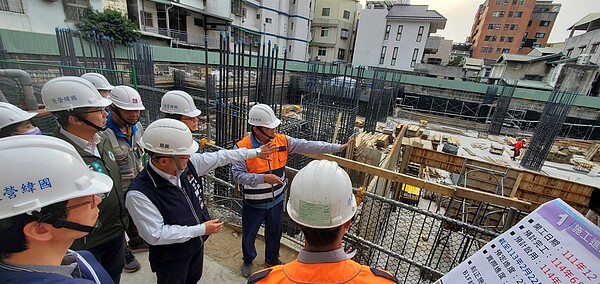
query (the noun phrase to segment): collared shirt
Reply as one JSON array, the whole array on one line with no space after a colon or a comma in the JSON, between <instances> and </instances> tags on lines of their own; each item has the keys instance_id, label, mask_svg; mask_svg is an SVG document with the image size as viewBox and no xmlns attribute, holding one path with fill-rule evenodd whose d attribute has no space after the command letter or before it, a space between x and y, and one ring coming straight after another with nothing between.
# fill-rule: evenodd
<instances>
[{"instance_id":1,"label":"collared shirt","mask_svg":"<svg viewBox=\"0 0 600 284\"><path fill-rule=\"evenodd\" d=\"M325 263L333 263L343 261L352 258L355 254L355 252L348 254L342 249L344 248L340 248L332 251L322 252L309 252L302 249L299 253L297 259L299 262L308 264Z\"/></svg>"},{"instance_id":2,"label":"collared shirt","mask_svg":"<svg viewBox=\"0 0 600 284\"><path fill-rule=\"evenodd\" d=\"M101 139L98 133L96 133L91 141L88 141L67 131L63 128L60 128L60 132L74 143L80 147L86 152L95 156L100 157L100 153L97 146L99 143Z\"/></svg>"},{"instance_id":3,"label":"collared shirt","mask_svg":"<svg viewBox=\"0 0 600 284\"><path fill-rule=\"evenodd\" d=\"M23 265L11 264L4 262L0 261L0 267L10 268L10 267L23 269L27 271L33 271L50 273L54 273L71 278L81 278L81 273L79 270L77 260L77 255L74 251L68 250L60 265L59 266L49 265Z\"/></svg>"},{"instance_id":4,"label":"collared shirt","mask_svg":"<svg viewBox=\"0 0 600 284\"><path fill-rule=\"evenodd\" d=\"M164 223L164 219L157 207L143 194L131 187L126 197L126 206L135 223L141 237L147 242L152 245L166 245L176 243L183 243L193 238L201 236L206 234L206 229L204 224L192 226L169 225ZM205 153L201 154L197 153L192 155L189 160L193 165L197 172L197 176L202 176L218 167L228 164L234 161L243 161L248 158L256 158L258 155L255 149L248 149L242 148L235 150L223 150L216 152ZM171 175L160 170L150 161L149 166L158 174L175 186L180 187L180 181L179 177Z\"/></svg>"}]
</instances>

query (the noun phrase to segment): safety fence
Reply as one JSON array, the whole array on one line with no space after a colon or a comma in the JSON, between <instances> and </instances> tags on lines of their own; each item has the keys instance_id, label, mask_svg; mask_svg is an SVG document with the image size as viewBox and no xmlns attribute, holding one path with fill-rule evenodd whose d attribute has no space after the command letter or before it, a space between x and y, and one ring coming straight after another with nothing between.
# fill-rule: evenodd
<instances>
[{"instance_id":1,"label":"safety fence","mask_svg":"<svg viewBox=\"0 0 600 284\"><path fill-rule=\"evenodd\" d=\"M350 229L343 239L346 251L356 251L355 260L364 264L385 269L391 272L403 283L432 283L481 248L488 242L524 217L527 212L521 203L515 202L515 207L497 205L482 196L474 196L470 198L459 197L465 194L459 187L454 195L422 190L416 203L410 204L368 192L356 193L362 196L358 211L354 218ZM211 212L216 217L228 222L241 225L241 211L242 201L240 192L230 179L222 179L216 176L227 176L227 168L221 168L205 177ZM284 237L302 246L304 240L301 232L297 225L286 216L284 220ZM386 175L379 175L377 171L371 171L364 164L347 160L353 164L351 170L362 170L364 174L370 175L374 183L384 183L395 182ZM291 184L297 170L288 167L286 171L287 183ZM210 144L201 151L217 151L219 147ZM504 203L510 203L510 199L495 196ZM397 173L388 173L403 178L407 176ZM333 160L342 158L331 156ZM414 186L420 185L415 181Z\"/></svg>"}]
</instances>

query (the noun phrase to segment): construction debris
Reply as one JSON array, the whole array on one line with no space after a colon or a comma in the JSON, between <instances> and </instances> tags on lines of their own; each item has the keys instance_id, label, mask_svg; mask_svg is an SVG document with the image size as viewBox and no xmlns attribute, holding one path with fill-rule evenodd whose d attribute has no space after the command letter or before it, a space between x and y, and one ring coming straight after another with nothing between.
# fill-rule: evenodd
<instances>
[{"instance_id":1,"label":"construction debris","mask_svg":"<svg viewBox=\"0 0 600 284\"><path fill-rule=\"evenodd\" d=\"M406 133L406 137L420 137L422 133L421 128L419 125L411 124L413 125L409 125L407 130Z\"/></svg>"},{"instance_id":2,"label":"construction debris","mask_svg":"<svg viewBox=\"0 0 600 284\"><path fill-rule=\"evenodd\" d=\"M498 144L494 143L493 142L489 150L490 153L498 155L502 155L504 152L504 147ZM490 137L492 136L491 134Z\"/></svg>"},{"instance_id":3,"label":"construction debris","mask_svg":"<svg viewBox=\"0 0 600 284\"><path fill-rule=\"evenodd\" d=\"M592 161L595 162L600 162L600 144L597 144L592 147L592 149L591 147L585 155L586 160Z\"/></svg>"}]
</instances>

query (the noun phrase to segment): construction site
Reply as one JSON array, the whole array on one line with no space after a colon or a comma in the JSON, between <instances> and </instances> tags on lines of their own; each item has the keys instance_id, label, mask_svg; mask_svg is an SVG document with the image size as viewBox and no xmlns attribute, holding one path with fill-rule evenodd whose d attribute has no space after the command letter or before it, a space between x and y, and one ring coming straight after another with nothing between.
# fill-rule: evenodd
<instances>
[{"instance_id":1,"label":"construction site","mask_svg":"<svg viewBox=\"0 0 600 284\"><path fill-rule=\"evenodd\" d=\"M35 39L2 30L0 36L0 99L40 114L31 120L47 135L57 128L54 116L44 110L40 96L40 89L46 81L59 76L78 76L87 72L103 73L113 85L128 85L138 89L146 108L141 119L144 126L163 116L159 111L162 94L170 90L183 90L192 95L201 114L202 125L196 136L202 145L201 152L232 148L249 130L247 123L248 110L256 102L270 105L283 122L277 131L296 138L343 144L350 140L354 141L346 151L337 155L292 155L287 165L286 176L290 185L296 172L313 159L334 160L350 174L359 202L359 209L344 240L345 251L356 251L355 262L388 270L403 283L431 283L438 279L543 203L558 197L584 215L588 214L598 225L598 198L600 191L600 98L583 96L570 89L557 87L552 92L519 88L509 82L493 85L422 77L391 70L312 61L307 63L287 60L287 50L267 42L244 42L222 32L219 50L175 50L138 43L128 47L116 46L110 39L90 37L70 30L56 30L56 35ZM241 260L241 193L232 180L229 165L203 177L211 214L226 222L227 228L220 237L211 237L206 249L209 260L220 264L208 282L245 283L245 279L238 277ZM285 218L282 260L291 261L303 244L303 236L296 224ZM148 264L141 275L123 277L125 283L154 281ZM522 138L528 140L520 155L512 159L514 145Z\"/></svg>"}]
</instances>

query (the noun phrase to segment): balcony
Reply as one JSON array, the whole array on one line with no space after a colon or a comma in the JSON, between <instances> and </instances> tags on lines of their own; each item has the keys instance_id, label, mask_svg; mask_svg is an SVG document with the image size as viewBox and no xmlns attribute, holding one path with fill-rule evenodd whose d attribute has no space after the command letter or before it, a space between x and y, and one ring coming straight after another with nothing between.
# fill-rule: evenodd
<instances>
[{"instance_id":1,"label":"balcony","mask_svg":"<svg viewBox=\"0 0 600 284\"><path fill-rule=\"evenodd\" d=\"M155 34L167 37L173 39L173 44L182 44L192 46L204 47L204 35L194 35L190 34L186 31L183 31L175 29L158 28L146 26L142 26L142 30L146 32ZM220 39L215 37L208 37L208 49L215 49L219 48Z\"/></svg>"},{"instance_id":2,"label":"balcony","mask_svg":"<svg viewBox=\"0 0 600 284\"><path fill-rule=\"evenodd\" d=\"M427 53L432 54L437 53L438 50L441 42L442 40L442 38L437 36L432 36L428 37L426 42L424 52Z\"/></svg>"}]
</instances>

